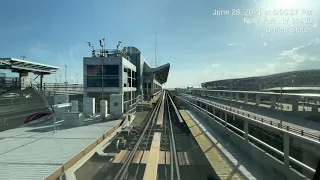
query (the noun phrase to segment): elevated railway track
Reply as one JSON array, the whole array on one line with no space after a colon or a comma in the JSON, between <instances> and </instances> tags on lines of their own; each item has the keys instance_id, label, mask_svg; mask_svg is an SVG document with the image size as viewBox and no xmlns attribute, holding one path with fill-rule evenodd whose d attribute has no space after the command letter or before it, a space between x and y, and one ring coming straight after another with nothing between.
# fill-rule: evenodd
<instances>
[{"instance_id":1,"label":"elevated railway track","mask_svg":"<svg viewBox=\"0 0 320 180\"><path fill-rule=\"evenodd\" d=\"M168 92L164 91L161 95L158 101L142 123L138 126L130 128L119 133L104 151L109 156L105 161L101 168L94 174L90 177L83 177L77 176L77 179L122 179L143 179L147 180L158 179L190 180L197 179L219 179L217 175L201 149L187 126L180 116L180 114Z\"/></svg>"}]
</instances>

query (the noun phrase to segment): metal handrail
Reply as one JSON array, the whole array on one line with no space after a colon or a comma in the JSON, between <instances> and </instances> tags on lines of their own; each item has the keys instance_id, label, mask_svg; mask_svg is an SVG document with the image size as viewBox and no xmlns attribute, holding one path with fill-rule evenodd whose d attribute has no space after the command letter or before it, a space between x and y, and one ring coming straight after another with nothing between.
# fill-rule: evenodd
<instances>
[{"instance_id":1,"label":"metal handrail","mask_svg":"<svg viewBox=\"0 0 320 180\"><path fill-rule=\"evenodd\" d=\"M248 133L249 138L255 141L269 149L281 156L283 157L287 156L284 153L285 152L280 151L277 149L262 141L249 134ZM314 169L303 163L295 159L288 154L289 158L289 160L293 162L304 169L312 173L315 173L315 169ZM184 102L193 107L204 114L206 114L204 109L193 103L185 99L175 96L179 99ZM225 123L229 126L230 126L243 134L245 134L246 133L242 130L234 126L227 122ZM224 122L226 122L225 121L211 113L209 114L220 120ZM235 131L229 128L228 129L234 132ZM253 120L249 118L248 118L248 120ZM211 119L216 120L214 119L210 117ZM309 140L307 139L306 139L307 141ZM225 111L227 111L226 109ZM207 113L209 113L208 111Z\"/></svg>"}]
</instances>

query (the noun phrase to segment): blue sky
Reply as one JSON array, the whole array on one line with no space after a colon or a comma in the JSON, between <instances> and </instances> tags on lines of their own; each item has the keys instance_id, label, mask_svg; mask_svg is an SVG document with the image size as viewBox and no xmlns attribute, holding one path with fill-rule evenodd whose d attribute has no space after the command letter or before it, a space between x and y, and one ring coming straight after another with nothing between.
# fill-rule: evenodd
<instances>
[{"instance_id":1,"label":"blue sky","mask_svg":"<svg viewBox=\"0 0 320 180\"><path fill-rule=\"evenodd\" d=\"M105 37L108 48L115 48L118 40L122 41L124 46L134 46L140 49L146 59L150 62L154 62L154 33L157 33L157 59L161 64L170 63L171 67L166 87L172 87L198 85L202 82L217 79L252 76L302 69L314 69L320 67L319 50L320 43L319 38L320 32L318 28L320 4L319 0L201 0L163 0L159 1L151 0L116 0L112 1L102 0L93 0L89 1L79 0L57 1L25 0L2 0L0 8L0 56L18 58L22 55L26 55L28 60L62 67L67 64L67 80L76 84L76 74L79 74L78 82L82 82L82 57L90 55L90 50L86 42L91 41L98 47L98 40ZM312 11L312 15L282 16L290 19L294 18L312 20L312 24L301 24L296 27L312 28L312 32L306 33L281 32L268 33L265 27L272 28L278 27L291 29L292 22L286 25L276 24L271 25L265 24L264 19L280 18L275 16L254 15L250 16L213 15L214 10L224 10L241 9L241 13L245 13L245 9L256 9L261 8L263 13L268 9L296 9L300 14L304 9ZM244 24L244 18L259 20L258 24ZM46 81L55 82L55 75L45 77ZM57 75L58 83L60 74L64 81L64 70L60 70Z\"/></svg>"}]
</instances>

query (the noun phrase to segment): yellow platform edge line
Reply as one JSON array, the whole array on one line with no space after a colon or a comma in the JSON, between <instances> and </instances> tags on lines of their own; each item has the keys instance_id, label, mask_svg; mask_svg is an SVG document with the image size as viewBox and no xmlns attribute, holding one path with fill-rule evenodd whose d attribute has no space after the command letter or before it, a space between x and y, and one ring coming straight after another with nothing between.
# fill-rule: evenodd
<instances>
[{"instance_id":1,"label":"yellow platform edge line","mask_svg":"<svg viewBox=\"0 0 320 180\"><path fill-rule=\"evenodd\" d=\"M179 110L180 113L182 117L185 121L191 132L200 146L200 147L210 163L212 167L216 172L218 176L222 179L245 179L245 178L239 170L234 167L229 160L225 158L223 154L220 151L215 145L207 136L199 126L189 115L185 110Z\"/></svg>"}]
</instances>

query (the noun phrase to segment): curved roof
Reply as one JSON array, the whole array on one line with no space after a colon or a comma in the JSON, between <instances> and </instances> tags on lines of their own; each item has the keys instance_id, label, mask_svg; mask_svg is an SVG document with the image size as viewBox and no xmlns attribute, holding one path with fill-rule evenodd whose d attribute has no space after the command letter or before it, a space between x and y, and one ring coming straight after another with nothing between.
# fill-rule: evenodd
<instances>
[{"instance_id":1,"label":"curved roof","mask_svg":"<svg viewBox=\"0 0 320 180\"><path fill-rule=\"evenodd\" d=\"M145 63L144 66L144 72L149 73L154 73L155 75L155 79L161 84L163 84L167 82L169 70L170 70L170 64L168 63L158 67L154 68L148 67L150 66Z\"/></svg>"},{"instance_id":2,"label":"curved roof","mask_svg":"<svg viewBox=\"0 0 320 180\"><path fill-rule=\"evenodd\" d=\"M320 76L320 69L313 70L305 70L286 72L268 75L264 76L250 77L233 79L229 79L213 81L206 82L201 84L203 88L204 87L213 88L236 89L258 90L265 89L282 86L315 86L320 85L317 80Z\"/></svg>"},{"instance_id":3,"label":"curved roof","mask_svg":"<svg viewBox=\"0 0 320 180\"><path fill-rule=\"evenodd\" d=\"M141 54L141 51L137 48L133 46L127 46L129 47L125 47L122 49L129 51L131 55L132 54Z\"/></svg>"},{"instance_id":4,"label":"curved roof","mask_svg":"<svg viewBox=\"0 0 320 180\"><path fill-rule=\"evenodd\" d=\"M211 81L205 82L202 84L211 83L217 83L221 82L221 83L229 81L238 81L255 80L263 80L272 78L276 79L281 78L293 78L299 76L320 76L320 69L315 69L313 70L306 70L294 71L278 73L269 75L261 76L257 76L241 78L228 79Z\"/></svg>"}]
</instances>

